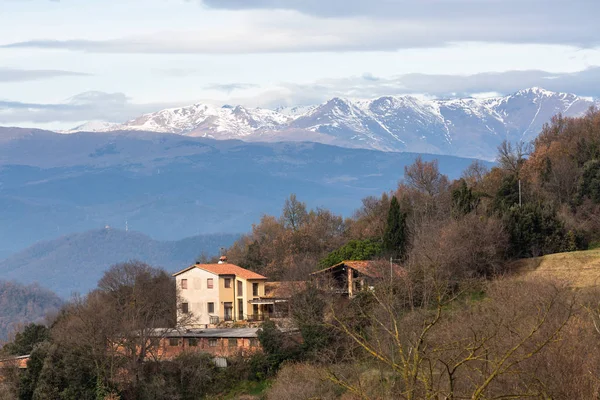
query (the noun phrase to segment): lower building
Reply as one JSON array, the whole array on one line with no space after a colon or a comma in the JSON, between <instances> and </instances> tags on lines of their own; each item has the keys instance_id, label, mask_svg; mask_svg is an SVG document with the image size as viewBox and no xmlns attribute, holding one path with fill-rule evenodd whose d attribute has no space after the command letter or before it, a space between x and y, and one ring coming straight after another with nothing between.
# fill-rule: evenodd
<instances>
[{"instance_id":1,"label":"lower building","mask_svg":"<svg viewBox=\"0 0 600 400\"><path fill-rule=\"evenodd\" d=\"M232 329L193 329L182 331L173 330L161 336L158 344L158 348L156 352L161 360L169 360L185 352L197 352L206 353L216 357L247 356L257 351L262 351L258 337L258 328L234 328Z\"/></svg>"}]
</instances>

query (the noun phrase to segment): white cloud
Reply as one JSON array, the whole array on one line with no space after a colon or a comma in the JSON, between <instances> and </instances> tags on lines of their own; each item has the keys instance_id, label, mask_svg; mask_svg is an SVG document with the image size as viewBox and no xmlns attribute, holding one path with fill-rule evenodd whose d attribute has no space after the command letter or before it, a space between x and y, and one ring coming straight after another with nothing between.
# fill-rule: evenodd
<instances>
[{"instance_id":1,"label":"white cloud","mask_svg":"<svg viewBox=\"0 0 600 400\"><path fill-rule=\"evenodd\" d=\"M61 103L28 103L12 101L0 101L0 124L11 125L26 123L34 125L55 123L55 126L84 121L93 120L99 120L111 122L122 122L144 113L152 112L175 104L141 104L133 103L122 93L107 93L94 91L81 93L72 97Z\"/></svg>"},{"instance_id":2,"label":"white cloud","mask_svg":"<svg viewBox=\"0 0 600 400\"><path fill-rule=\"evenodd\" d=\"M378 77L368 73L359 76L340 79L323 79L308 83L285 82L268 86L240 83L210 85L210 90L221 93L220 98L197 97L194 101L184 102L138 103L122 93L84 92L59 103L40 104L11 101L0 101L0 124L38 125L55 123L60 129L73 126L81 121L98 120L113 122L123 122L145 113L157 111L164 108L183 106L196 102L209 103L214 105L239 104L249 107L259 107L274 108L280 106L309 105L322 103L333 97L372 98L389 95L409 94L420 97L435 98L464 97L487 97L512 93L527 87L540 86L549 90L574 93L582 96L600 98L600 89L595 83L600 81L600 66L576 73L553 73L541 71L509 71L501 73L486 73L463 76L457 75L441 75L409 74L388 78Z\"/></svg>"},{"instance_id":3,"label":"white cloud","mask_svg":"<svg viewBox=\"0 0 600 400\"><path fill-rule=\"evenodd\" d=\"M20 82L54 78L58 77L81 76L90 75L77 72L61 70L31 70L25 69L3 68L0 67L0 82Z\"/></svg>"},{"instance_id":4,"label":"white cloud","mask_svg":"<svg viewBox=\"0 0 600 400\"><path fill-rule=\"evenodd\" d=\"M567 5L563 0L255 0L85 0L40 1L0 0L0 101L0 124L17 123L24 125L93 119L120 121L166 106L191 104L196 101L242 104L253 107L320 103L333 96L370 97L408 93L428 93L440 97L491 92L507 93L532 85L598 97L600 50L600 24L596 24L600 1L574 0ZM127 95L66 100L61 99L93 90Z\"/></svg>"},{"instance_id":5,"label":"white cloud","mask_svg":"<svg viewBox=\"0 0 600 400\"><path fill-rule=\"evenodd\" d=\"M460 42L561 44L583 46L600 45L600 24L586 12L579 12L570 19L572 12L566 12L559 21L558 14L547 15L542 11L535 15L520 15L513 13L457 12L448 17L435 12L428 14L417 12L414 16L404 13L389 15L383 20L377 16L355 15L333 18L302 14L297 11L266 10L260 11L230 12L236 15L235 22L216 29L213 25L202 24L196 25L159 25L151 32L146 25L135 30L135 25L125 30L119 36L111 38L91 38L87 35L62 34L63 38L43 39L30 35L31 39L15 41L3 40L2 48L64 49L78 51L105 53L220 54L319 52L371 51L393 51L399 49L431 47L441 47Z\"/></svg>"}]
</instances>

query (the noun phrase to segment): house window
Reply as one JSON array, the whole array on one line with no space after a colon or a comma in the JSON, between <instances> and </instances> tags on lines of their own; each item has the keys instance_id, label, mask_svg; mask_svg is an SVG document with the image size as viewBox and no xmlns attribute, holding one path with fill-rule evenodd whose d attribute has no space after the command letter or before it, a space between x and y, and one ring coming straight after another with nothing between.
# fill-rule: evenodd
<instances>
[{"instance_id":1,"label":"house window","mask_svg":"<svg viewBox=\"0 0 600 400\"><path fill-rule=\"evenodd\" d=\"M181 310L183 314L188 314L189 312L189 306L187 302L186 303L182 303L181 306Z\"/></svg>"},{"instance_id":2,"label":"house window","mask_svg":"<svg viewBox=\"0 0 600 400\"><path fill-rule=\"evenodd\" d=\"M227 288L231 288L231 278L225 278L224 281L224 287Z\"/></svg>"},{"instance_id":3,"label":"house window","mask_svg":"<svg viewBox=\"0 0 600 400\"><path fill-rule=\"evenodd\" d=\"M258 296L259 294L259 284L257 283L252 283L253 296Z\"/></svg>"},{"instance_id":4,"label":"house window","mask_svg":"<svg viewBox=\"0 0 600 400\"><path fill-rule=\"evenodd\" d=\"M227 321L231 321L233 318L233 303L231 302L225 302L224 305L224 320Z\"/></svg>"},{"instance_id":5,"label":"house window","mask_svg":"<svg viewBox=\"0 0 600 400\"><path fill-rule=\"evenodd\" d=\"M241 281L237 281L237 296L243 296L243 282Z\"/></svg>"},{"instance_id":6,"label":"house window","mask_svg":"<svg viewBox=\"0 0 600 400\"><path fill-rule=\"evenodd\" d=\"M216 347L217 345L217 339L212 338L208 340L209 346L212 347Z\"/></svg>"},{"instance_id":7,"label":"house window","mask_svg":"<svg viewBox=\"0 0 600 400\"><path fill-rule=\"evenodd\" d=\"M237 339L233 338L229 338L228 341L228 346L231 347L237 347Z\"/></svg>"},{"instance_id":8,"label":"house window","mask_svg":"<svg viewBox=\"0 0 600 400\"><path fill-rule=\"evenodd\" d=\"M250 346L253 347L258 347L260 344L258 339L256 338L251 338L250 341Z\"/></svg>"},{"instance_id":9,"label":"house window","mask_svg":"<svg viewBox=\"0 0 600 400\"><path fill-rule=\"evenodd\" d=\"M198 346L198 339L196 338L189 338L188 340L188 344L190 347L194 347Z\"/></svg>"},{"instance_id":10,"label":"house window","mask_svg":"<svg viewBox=\"0 0 600 400\"><path fill-rule=\"evenodd\" d=\"M213 287L213 278L208 278L207 281L207 287L208 289L212 289Z\"/></svg>"},{"instance_id":11,"label":"house window","mask_svg":"<svg viewBox=\"0 0 600 400\"><path fill-rule=\"evenodd\" d=\"M214 312L214 304L213 302L209 302L208 305L208 312L209 314L213 314Z\"/></svg>"},{"instance_id":12,"label":"house window","mask_svg":"<svg viewBox=\"0 0 600 400\"><path fill-rule=\"evenodd\" d=\"M244 320L244 308L243 299L238 299L238 320Z\"/></svg>"},{"instance_id":13,"label":"house window","mask_svg":"<svg viewBox=\"0 0 600 400\"><path fill-rule=\"evenodd\" d=\"M188 280L186 279L181 279L181 289L187 289L188 287Z\"/></svg>"},{"instance_id":14,"label":"house window","mask_svg":"<svg viewBox=\"0 0 600 400\"><path fill-rule=\"evenodd\" d=\"M179 339L177 338L170 338L169 341L169 346L174 347L180 346L179 345Z\"/></svg>"}]
</instances>

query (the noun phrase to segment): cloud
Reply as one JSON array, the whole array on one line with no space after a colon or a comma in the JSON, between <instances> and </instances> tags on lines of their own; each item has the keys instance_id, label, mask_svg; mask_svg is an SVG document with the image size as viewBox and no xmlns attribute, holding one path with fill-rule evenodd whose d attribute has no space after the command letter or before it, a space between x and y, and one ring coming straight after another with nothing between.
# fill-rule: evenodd
<instances>
[{"instance_id":1,"label":"cloud","mask_svg":"<svg viewBox=\"0 0 600 400\"><path fill-rule=\"evenodd\" d=\"M587 5L565 7L554 0L541 1L537 0L449 0L407 1L377 0L376 4L362 0L348 0L348 10L336 13L330 3L337 4L337 0L329 2L304 1L292 2L288 10L245 11L236 13L235 23L218 30L206 25L189 29L183 28L127 35L105 40L76 38L65 40L52 39L26 40L4 43L0 48L28 48L57 49L101 53L211 54L374 51L394 51L399 49L442 47L461 42L557 44L585 47L600 45L600 26L595 19L600 11L600 2L585 0L573 0ZM230 8L283 8L288 2L266 1L232 2L215 0L208 5ZM389 8L389 12L364 12L367 3L368 9Z\"/></svg>"},{"instance_id":2,"label":"cloud","mask_svg":"<svg viewBox=\"0 0 600 400\"><path fill-rule=\"evenodd\" d=\"M556 92L574 93L581 96L600 98L600 88L597 84L600 79L600 66L574 73L554 73L543 71L510 71L499 73L484 73L469 75L445 75L407 74L389 78L374 77L367 73L360 76L335 79L325 79L306 84L282 83L253 97L237 97L230 99L230 103L259 105L263 107L273 108L281 106L309 105L321 103L333 97L366 98L373 98L390 95L424 95L437 98L476 97L511 94L521 89L537 86Z\"/></svg>"},{"instance_id":3,"label":"cloud","mask_svg":"<svg viewBox=\"0 0 600 400\"><path fill-rule=\"evenodd\" d=\"M552 73L544 71L511 71L499 73L483 73L465 76L448 75L407 74L389 78L376 77L368 73L354 77L319 80L312 83L281 83L269 88L247 83L213 84L206 88L231 94L238 90L252 88L253 96L229 96L217 103L239 104L249 107L257 107L275 108L281 106L312 105L322 103L333 97L372 98L383 96L408 94L444 98L473 96L478 97L496 94L509 94L528 87L539 86L552 91L574 93L582 96L600 98L600 88L597 84L600 80L600 67L594 67L580 72L572 73ZM153 112L166 108L184 106L191 102L139 104L134 102L123 93L107 93L94 91L82 93L72 97L64 102L55 104L43 104L6 101L0 101L0 125L33 123L37 124L57 122L64 123L97 120L113 122L124 122L146 113ZM198 98L195 102L218 104L212 99Z\"/></svg>"},{"instance_id":4,"label":"cloud","mask_svg":"<svg viewBox=\"0 0 600 400\"><path fill-rule=\"evenodd\" d=\"M61 103L50 104L30 103L7 101L0 101L0 124L31 123L38 124L56 122L77 122L91 120L100 120L112 122L122 122L146 113L177 105L173 104L134 104L124 93L107 93L95 91L80 93Z\"/></svg>"},{"instance_id":5,"label":"cloud","mask_svg":"<svg viewBox=\"0 0 600 400\"><path fill-rule=\"evenodd\" d=\"M210 0L204 0L200 2L210 8L236 10L268 9L295 10L306 14L332 18L350 16L371 16L385 18L393 18L400 17L425 19L423 18L447 19L458 18L462 16L469 16L475 18L484 18L490 15L501 17L511 16L521 19L539 16L545 17L550 16L557 18L561 16L568 18L575 16L587 16L586 20L591 20L595 17L588 12L598 9L596 2L587 0L572 0L566 8L563 0L372 0L368 1L360 0Z\"/></svg>"},{"instance_id":6,"label":"cloud","mask_svg":"<svg viewBox=\"0 0 600 400\"><path fill-rule=\"evenodd\" d=\"M61 70L28 70L20 69L0 68L0 82L20 82L54 78L58 77L77 76L90 76L88 74L77 72Z\"/></svg>"},{"instance_id":7,"label":"cloud","mask_svg":"<svg viewBox=\"0 0 600 400\"><path fill-rule=\"evenodd\" d=\"M596 84L600 79L600 67L593 67L582 71L571 73L553 73L539 70L519 71L509 71L498 73L482 73L464 76L458 75L442 75L408 74L389 79L382 83L406 93L427 93L442 97L466 96L477 93L493 92L506 94L515 92L521 89L536 86L545 88L552 91L575 93L582 96L600 97L600 87Z\"/></svg>"},{"instance_id":8,"label":"cloud","mask_svg":"<svg viewBox=\"0 0 600 400\"><path fill-rule=\"evenodd\" d=\"M244 83L230 83L228 84L213 84L207 85L203 88L210 90L222 91L223 92L230 93L237 90L243 90L257 88L260 86L256 84Z\"/></svg>"},{"instance_id":9,"label":"cloud","mask_svg":"<svg viewBox=\"0 0 600 400\"><path fill-rule=\"evenodd\" d=\"M480 41L488 39L506 41L509 37L511 42L574 44L587 46L598 43L600 28L596 18L600 10L600 2L593 0L572 0L567 4L562 0L368 0L202 0L205 6L217 9L240 10L293 10L309 15L330 19L365 17L381 20L386 20L390 23L414 23L428 28L437 39L437 44L459 40ZM451 25L464 28L464 34L460 36L446 26Z\"/></svg>"}]
</instances>

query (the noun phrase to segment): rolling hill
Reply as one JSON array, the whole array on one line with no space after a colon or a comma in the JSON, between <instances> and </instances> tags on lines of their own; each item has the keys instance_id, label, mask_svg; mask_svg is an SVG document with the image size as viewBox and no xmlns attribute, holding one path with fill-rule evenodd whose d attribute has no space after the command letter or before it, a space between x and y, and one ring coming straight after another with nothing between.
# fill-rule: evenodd
<instances>
[{"instance_id":1,"label":"rolling hill","mask_svg":"<svg viewBox=\"0 0 600 400\"><path fill-rule=\"evenodd\" d=\"M39 283L66 299L74 292L84 294L95 287L97 282L111 265L132 260L138 260L173 272L183 268L194 262L201 253L208 255L217 255L220 247L228 247L237 239L238 235L232 234L217 234L196 236L177 241L158 241L140 233L109 228L105 228L63 236L53 240L38 243L0 262L0 275L4 279L14 280L26 284Z\"/></svg>"},{"instance_id":2,"label":"rolling hill","mask_svg":"<svg viewBox=\"0 0 600 400\"><path fill-rule=\"evenodd\" d=\"M24 285L14 282L0 281L0 342L7 339L18 327L32 322L41 323L46 315L58 311L63 302L57 295L48 290L43 288L36 284L30 285Z\"/></svg>"},{"instance_id":3,"label":"rolling hill","mask_svg":"<svg viewBox=\"0 0 600 400\"><path fill-rule=\"evenodd\" d=\"M511 264L510 269L523 276L534 279L539 278L552 278L565 283L575 288L588 288L597 286L600 282L600 249L593 249L595 250L580 251L552 254L539 257L518 260Z\"/></svg>"}]
</instances>

